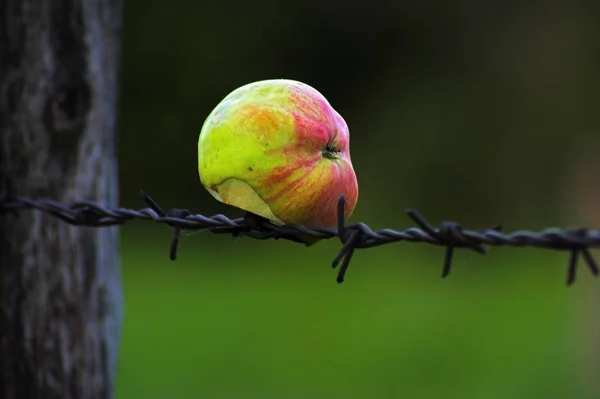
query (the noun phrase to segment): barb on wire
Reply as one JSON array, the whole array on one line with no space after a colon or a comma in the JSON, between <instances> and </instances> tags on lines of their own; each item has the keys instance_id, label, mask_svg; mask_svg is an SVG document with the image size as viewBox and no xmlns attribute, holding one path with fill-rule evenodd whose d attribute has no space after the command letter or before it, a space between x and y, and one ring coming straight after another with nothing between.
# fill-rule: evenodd
<instances>
[{"instance_id":1,"label":"barb on wire","mask_svg":"<svg viewBox=\"0 0 600 399\"><path fill-rule=\"evenodd\" d=\"M309 228L298 224L276 225L261 217L250 213L241 218L231 219L221 213L209 217L192 213L185 209L172 208L167 213L146 193L141 190L141 196L149 207L136 210L124 208L110 208L88 201L81 201L68 205L45 199L38 200L10 195L0 194L0 216L15 214L27 210L37 210L51 215L69 224L77 226L100 227L121 225L133 219L151 221L169 225L174 229L169 254L170 259L175 260L182 230L207 230L216 234L242 235L259 240L274 239L283 239L299 243L304 242L297 238L303 234L322 239L338 238L343 245L331 263L334 269L338 266L337 283L343 282L355 250L375 247L396 242L417 242L446 247L441 277L447 277L450 273L455 249L464 248L486 255L486 246L534 247L570 252L566 283L568 287L575 282L578 261L581 256L592 275L598 276L599 268L589 249L600 247L600 231L588 229L565 230L554 228L548 228L538 232L520 230L505 235L499 226L476 230L469 230L455 222L445 221L436 228L414 210L408 209L404 212L418 226L402 231L387 229L374 231L362 222L346 226L344 219L345 200L342 195L337 203L338 219L337 228Z\"/></svg>"}]
</instances>

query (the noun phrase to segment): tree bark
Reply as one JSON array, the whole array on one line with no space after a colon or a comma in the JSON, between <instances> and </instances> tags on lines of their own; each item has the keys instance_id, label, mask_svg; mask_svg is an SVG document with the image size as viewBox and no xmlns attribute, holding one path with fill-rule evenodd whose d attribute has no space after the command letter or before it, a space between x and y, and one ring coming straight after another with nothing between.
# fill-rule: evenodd
<instances>
[{"instance_id":1,"label":"tree bark","mask_svg":"<svg viewBox=\"0 0 600 399\"><path fill-rule=\"evenodd\" d=\"M88 200L111 206L117 206L116 122L117 82L120 47L122 0L0 0L0 183L14 195L36 198L50 198L63 203ZM0 398L86 399L91 398L113 398L116 366L122 315L122 305L117 228L74 227L36 210L0 216Z\"/></svg>"},{"instance_id":2,"label":"tree bark","mask_svg":"<svg viewBox=\"0 0 600 399\"><path fill-rule=\"evenodd\" d=\"M578 369L577 375L585 398L595 399L600 397L600 382L597 372L600 368L600 319L598 309L598 303L600 303L600 294L595 281L582 291L572 312L573 318L573 333L572 338L574 363ZM596 229L600 228L600 187L598 183L600 179L600 162L597 155L600 150L600 145L590 141L586 148L579 152L565 185L565 190L570 196L565 202L569 207L566 212L569 221L576 220L575 225L584 226ZM579 279L592 279L580 259L579 273L583 276ZM600 250L590 250L596 261L600 260Z\"/></svg>"}]
</instances>

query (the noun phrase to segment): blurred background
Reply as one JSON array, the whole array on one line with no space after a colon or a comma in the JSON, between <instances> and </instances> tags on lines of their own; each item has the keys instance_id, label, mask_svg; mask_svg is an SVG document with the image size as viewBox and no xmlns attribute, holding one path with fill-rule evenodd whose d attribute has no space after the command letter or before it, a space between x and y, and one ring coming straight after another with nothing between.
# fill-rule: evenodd
<instances>
[{"instance_id":1,"label":"blurred background","mask_svg":"<svg viewBox=\"0 0 600 399\"><path fill-rule=\"evenodd\" d=\"M413 1L373 1L285 2L270 0L217 2L126 0L119 126L121 206L143 208L138 189L147 190L164 208L178 207L206 215L222 213L235 218L243 213L216 202L200 184L196 164L198 134L208 113L232 90L251 81L284 77L304 81L322 92L350 126L352 158L360 186L359 200L351 222L365 222L375 229L412 227L402 210L414 207L434 224L452 219L474 229L502 223L505 231L577 226L600 227L600 122L597 97L600 90L600 5L589 2ZM308 248L290 242L267 242L201 233L184 236L177 261L168 260L170 229L165 226L134 222L120 230L126 313L117 386L118 398L486 398L600 398L600 333L598 284L582 266L575 286L565 289L567 253L517 248L492 248L486 256L458 250L451 276L440 279L444 249L422 244L397 244L356 252L344 284L338 285L329 263L341 245L333 239Z\"/></svg>"}]
</instances>

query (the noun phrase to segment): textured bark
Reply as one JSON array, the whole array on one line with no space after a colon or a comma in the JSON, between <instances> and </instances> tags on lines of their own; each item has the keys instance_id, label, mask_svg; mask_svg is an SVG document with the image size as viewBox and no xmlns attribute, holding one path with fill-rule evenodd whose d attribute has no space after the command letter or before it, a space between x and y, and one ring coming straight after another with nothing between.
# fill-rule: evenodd
<instances>
[{"instance_id":1,"label":"textured bark","mask_svg":"<svg viewBox=\"0 0 600 399\"><path fill-rule=\"evenodd\" d=\"M600 380L597 373L600 368L600 316L598 308L600 301L600 292L597 288L597 282L593 281L579 298L572 312L573 316L573 334L572 338L574 363L577 367L584 398L595 399L600 398ZM577 220L576 224L596 229L600 228L600 187L598 183L600 179L600 161L597 154L600 150L600 145L590 143L586 149L580 152L567 182L565 191L569 193L570 197L566 203L570 205L568 215L569 220ZM592 279L580 259L579 273L581 280ZM598 262L600 259L600 250L591 250L593 256Z\"/></svg>"},{"instance_id":2,"label":"textured bark","mask_svg":"<svg viewBox=\"0 0 600 399\"><path fill-rule=\"evenodd\" d=\"M0 0L0 179L0 192L10 187L15 195L37 198L44 197L67 203L79 200L90 200L115 207L117 199L115 132L117 88L122 0ZM97 229L72 226L34 210L0 217L0 398L86 399L91 398L112 398L121 322L121 289L116 228Z\"/></svg>"}]
</instances>

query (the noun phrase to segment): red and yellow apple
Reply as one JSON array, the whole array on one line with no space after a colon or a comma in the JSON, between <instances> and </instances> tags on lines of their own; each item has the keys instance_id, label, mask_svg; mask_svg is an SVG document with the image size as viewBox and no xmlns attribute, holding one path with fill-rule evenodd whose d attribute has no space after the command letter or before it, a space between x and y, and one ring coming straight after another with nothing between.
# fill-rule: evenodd
<instances>
[{"instance_id":1,"label":"red and yellow apple","mask_svg":"<svg viewBox=\"0 0 600 399\"><path fill-rule=\"evenodd\" d=\"M255 82L239 87L226 96L207 117L199 135L198 146L198 167L201 183L216 200L268 219L276 224L298 223L310 227L334 227L337 223L337 200L342 193L346 199L345 218L349 218L355 207L358 196L358 184L351 160L349 144L349 130L345 121L322 94L312 87L302 82L284 79L273 79Z\"/></svg>"}]
</instances>

